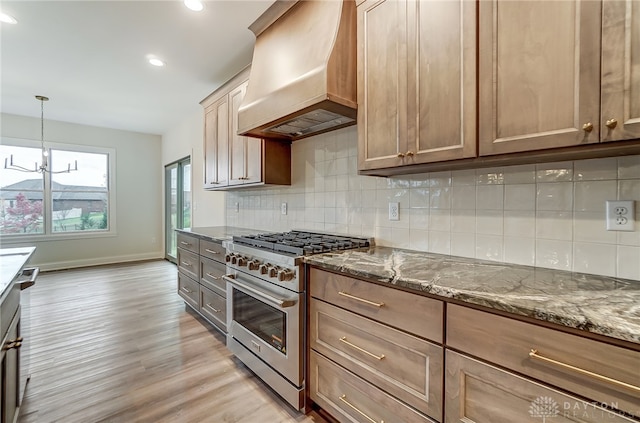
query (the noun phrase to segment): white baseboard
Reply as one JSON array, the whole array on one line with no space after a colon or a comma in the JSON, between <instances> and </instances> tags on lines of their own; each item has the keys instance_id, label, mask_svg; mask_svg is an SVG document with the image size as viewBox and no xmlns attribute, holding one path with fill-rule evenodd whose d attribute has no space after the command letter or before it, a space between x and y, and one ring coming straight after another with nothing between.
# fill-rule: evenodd
<instances>
[{"instance_id":1,"label":"white baseboard","mask_svg":"<svg viewBox=\"0 0 640 423\"><path fill-rule=\"evenodd\" d=\"M43 263L38 263L30 262L28 266L36 266L40 268L40 271L50 271L84 267L110 264L157 259L163 259L165 254L161 251L156 252L132 255L104 257L99 257L86 259L57 262Z\"/></svg>"}]
</instances>

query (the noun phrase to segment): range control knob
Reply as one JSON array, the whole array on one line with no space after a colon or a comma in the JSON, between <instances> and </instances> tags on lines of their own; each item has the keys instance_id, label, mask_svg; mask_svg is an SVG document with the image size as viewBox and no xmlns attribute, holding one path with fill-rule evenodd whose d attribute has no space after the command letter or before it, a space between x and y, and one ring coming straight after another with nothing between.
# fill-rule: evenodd
<instances>
[{"instance_id":1,"label":"range control knob","mask_svg":"<svg viewBox=\"0 0 640 423\"><path fill-rule=\"evenodd\" d=\"M259 266L259 270L262 275L267 274L269 266L266 264L262 264Z\"/></svg>"},{"instance_id":2,"label":"range control knob","mask_svg":"<svg viewBox=\"0 0 640 423\"><path fill-rule=\"evenodd\" d=\"M237 261L239 257L237 255L233 254L231 254L231 264L235 265L236 263L237 265Z\"/></svg>"},{"instance_id":3,"label":"range control knob","mask_svg":"<svg viewBox=\"0 0 640 423\"><path fill-rule=\"evenodd\" d=\"M287 281L289 281L293 279L295 275L294 272L288 269L282 269L277 272L277 274L278 280L282 282Z\"/></svg>"},{"instance_id":4,"label":"range control knob","mask_svg":"<svg viewBox=\"0 0 640 423\"><path fill-rule=\"evenodd\" d=\"M260 262L257 260L250 260L247 264L248 269L252 271L258 270L260 265Z\"/></svg>"},{"instance_id":5,"label":"range control knob","mask_svg":"<svg viewBox=\"0 0 640 423\"><path fill-rule=\"evenodd\" d=\"M278 271L279 270L277 267L273 266L272 265L269 269L268 276L272 278L273 278L277 277Z\"/></svg>"},{"instance_id":6,"label":"range control knob","mask_svg":"<svg viewBox=\"0 0 640 423\"><path fill-rule=\"evenodd\" d=\"M226 262L230 262L231 260L232 254L226 254L225 256L225 260Z\"/></svg>"},{"instance_id":7,"label":"range control knob","mask_svg":"<svg viewBox=\"0 0 640 423\"><path fill-rule=\"evenodd\" d=\"M237 264L237 265L241 267L246 266L247 262L246 258L241 256L242 257L238 257Z\"/></svg>"}]
</instances>

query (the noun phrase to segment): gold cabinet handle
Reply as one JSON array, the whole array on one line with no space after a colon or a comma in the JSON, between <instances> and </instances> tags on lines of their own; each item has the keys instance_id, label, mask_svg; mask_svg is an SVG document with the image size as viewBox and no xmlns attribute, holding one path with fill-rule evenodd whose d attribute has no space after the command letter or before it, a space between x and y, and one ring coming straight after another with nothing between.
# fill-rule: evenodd
<instances>
[{"instance_id":1,"label":"gold cabinet handle","mask_svg":"<svg viewBox=\"0 0 640 423\"><path fill-rule=\"evenodd\" d=\"M606 121L606 125L609 129L613 129L617 126L617 122L618 123L616 119L613 118Z\"/></svg>"},{"instance_id":2,"label":"gold cabinet handle","mask_svg":"<svg viewBox=\"0 0 640 423\"><path fill-rule=\"evenodd\" d=\"M386 304L383 302L375 302L368 300L355 296L352 295L342 291L339 291L338 294L345 297L358 301L377 307L382 307Z\"/></svg>"},{"instance_id":3,"label":"gold cabinet handle","mask_svg":"<svg viewBox=\"0 0 640 423\"><path fill-rule=\"evenodd\" d=\"M399 152L398 154L397 152L397 156L398 158L402 158L406 155L403 153Z\"/></svg>"},{"instance_id":4,"label":"gold cabinet handle","mask_svg":"<svg viewBox=\"0 0 640 423\"><path fill-rule=\"evenodd\" d=\"M339 397L340 400L352 409L369 421L373 423L384 423L384 420L380 420L380 422L377 421L373 419L353 405L349 402L347 401L345 393Z\"/></svg>"},{"instance_id":5,"label":"gold cabinet handle","mask_svg":"<svg viewBox=\"0 0 640 423\"><path fill-rule=\"evenodd\" d=\"M190 262L182 261L181 260L181 265L185 266L186 267L190 267L192 266Z\"/></svg>"},{"instance_id":6,"label":"gold cabinet handle","mask_svg":"<svg viewBox=\"0 0 640 423\"><path fill-rule=\"evenodd\" d=\"M209 249L205 249L205 251L211 254L220 254L220 252Z\"/></svg>"},{"instance_id":7,"label":"gold cabinet handle","mask_svg":"<svg viewBox=\"0 0 640 423\"><path fill-rule=\"evenodd\" d=\"M212 274L207 272L206 275L215 280L219 280L221 278L219 277L218 277Z\"/></svg>"},{"instance_id":8,"label":"gold cabinet handle","mask_svg":"<svg viewBox=\"0 0 640 423\"><path fill-rule=\"evenodd\" d=\"M206 303L206 306L216 313L222 312L221 311L221 310L214 308L211 303Z\"/></svg>"},{"instance_id":9,"label":"gold cabinet handle","mask_svg":"<svg viewBox=\"0 0 640 423\"><path fill-rule=\"evenodd\" d=\"M582 128L585 132L592 132L592 131L594 128L593 124L590 122L586 123L585 123Z\"/></svg>"},{"instance_id":10,"label":"gold cabinet handle","mask_svg":"<svg viewBox=\"0 0 640 423\"><path fill-rule=\"evenodd\" d=\"M405 155L408 157L410 157L414 156L414 152L412 151L408 151Z\"/></svg>"},{"instance_id":11,"label":"gold cabinet handle","mask_svg":"<svg viewBox=\"0 0 640 423\"><path fill-rule=\"evenodd\" d=\"M343 336L338 340L353 348L374 358L378 360L381 360L385 358L385 354L377 355L372 353L350 342L345 339L347 338Z\"/></svg>"},{"instance_id":12,"label":"gold cabinet handle","mask_svg":"<svg viewBox=\"0 0 640 423\"><path fill-rule=\"evenodd\" d=\"M640 387L633 385L596 373L577 367L540 355L536 349L531 349L529 353L529 357L538 360L566 369L603 381L635 392L640 392Z\"/></svg>"}]
</instances>

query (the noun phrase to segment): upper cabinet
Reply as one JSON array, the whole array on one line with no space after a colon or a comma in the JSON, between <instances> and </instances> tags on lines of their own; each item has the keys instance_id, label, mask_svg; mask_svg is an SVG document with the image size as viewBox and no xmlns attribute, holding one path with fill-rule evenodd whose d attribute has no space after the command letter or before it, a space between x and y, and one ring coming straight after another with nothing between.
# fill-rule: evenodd
<instances>
[{"instance_id":1,"label":"upper cabinet","mask_svg":"<svg viewBox=\"0 0 640 423\"><path fill-rule=\"evenodd\" d=\"M414 0L361 0L357 9L358 37L358 102L359 170L364 174L387 176L418 172L528 163L544 160L565 160L640 153L640 65L640 0L565 1L545 2L532 0L438 1Z\"/></svg>"},{"instance_id":2,"label":"upper cabinet","mask_svg":"<svg viewBox=\"0 0 640 423\"><path fill-rule=\"evenodd\" d=\"M476 156L476 3L468 1L434 2L419 2L407 0L366 0L358 5L358 84L359 170L384 168L457 159Z\"/></svg>"},{"instance_id":3,"label":"upper cabinet","mask_svg":"<svg viewBox=\"0 0 640 423\"><path fill-rule=\"evenodd\" d=\"M601 111L600 124L602 141L611 141L640 138L640 64L639 60L640 56L640 1L625 1L605 0L603 4L602 23L602 74Z\"/></svg>"},{"instance_id":4,"label":"upper cabinet","mask_svg":"<svg viewBox=\"0 0 640 423\"><path fill-rule=\"evenodd\" d=\"M600 76L600 47L601 5L595 1L564 1L556 2L524 1L494 1L479 2L479 147L481 155L529 151L599 142L600 127L599 108Z\"/></svg>"},{"instance_id":5,"label":"upper cabinet","mask_svg":"<svg viewBox=\"0 0 640 423\"><path fill-rule=\"evenodd\" d=\"M204 142L204 189L226 189L269 184L280 185L291 185L291 157L290 144L287 142L246 137L237 135L238 129L238 111L248 85L249 68L248 67L201 102L205 115Z\"/></svg>"}]
</instances>

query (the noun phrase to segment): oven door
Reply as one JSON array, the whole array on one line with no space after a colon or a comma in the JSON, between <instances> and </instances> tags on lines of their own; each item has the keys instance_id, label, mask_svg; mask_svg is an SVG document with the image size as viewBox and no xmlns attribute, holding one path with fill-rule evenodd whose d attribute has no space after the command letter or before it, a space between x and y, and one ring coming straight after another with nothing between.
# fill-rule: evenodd
<instances>
[{"instance_id":1,"label":"oven door","mask_svg":"<svg viewBox=\"0 0 640 423\"><path fill-rule=\"evenodd\" d=\"M227 283L227 311L228 333L245 347L296 386L302 386L303 382L302 356L303 348L303 328L304 294L294 292L238 271L232 278L230 274L223 277Z\"/></svg>"}]
</instances>

